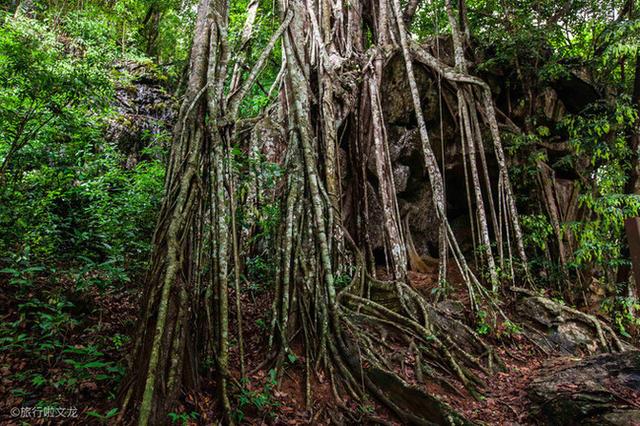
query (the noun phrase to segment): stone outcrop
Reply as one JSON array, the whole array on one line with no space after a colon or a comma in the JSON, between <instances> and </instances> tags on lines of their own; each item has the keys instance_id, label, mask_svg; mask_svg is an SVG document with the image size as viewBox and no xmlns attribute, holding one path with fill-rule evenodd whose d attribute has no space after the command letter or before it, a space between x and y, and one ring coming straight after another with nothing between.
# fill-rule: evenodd
<instances>
[{"instance_id":1,"label":"stone outcrop","mask_svg":"<svg viewBox=\"0 0 640 426\"><path fill-rule=\"evenodd\" d=\"M605 425L628 426L640 424L640 351L635 350L618 353L608 354L587 358L573 365L551 368L544 376L534 379L528 389L528 394L533 404L531 408L535 418L542 424L555 425Z\"/></svg>"}]
</instances>

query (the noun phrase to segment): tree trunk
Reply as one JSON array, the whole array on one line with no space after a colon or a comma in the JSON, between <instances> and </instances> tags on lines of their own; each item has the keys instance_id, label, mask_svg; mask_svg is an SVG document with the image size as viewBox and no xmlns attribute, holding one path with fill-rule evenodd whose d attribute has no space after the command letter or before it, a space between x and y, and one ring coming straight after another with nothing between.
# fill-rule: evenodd
<instances>
[{"instance_id":1,"label":"tree trunk","mask_svg":"<svg viewBox=\"0 0 640 426\"><path fill-rule=\"evenodd\" d=\"M196 219L205 195L201 190L200 171L205 157L207 142L204 121L207 107L203 97L209 60L208 45L211 34L209 16L211 4L205 0L199 5L189 71L189 81L174 132L172 150L165 183L165 195L154 235L151 267L148 272L143 297L144 308L140 319L130 366L130 372L120 391L121 411L120 418L136 415L140 425L163 423L176 402L182 387L195 388L197 384L198 351L194 350L198 343L195 338L199 331L193 317L193 301L201 299L196 292L196 283L199 272L193 255L203 248L201 236L196 233Z\"/></svg>"},{"instance_id":2,"label":"tree trunk","mask_svg":"<svg viewBox=\"0 0 640 426\"><path fill-rule=\"evenodd\" d=\"M240 254L234 219L228 220L241 205L234 202L233 172L229 166L229 147L240 141L236 127L240 103L255 83L277 41L282 36L283 66L272 89L280 91L279 101L261 117L277 120L287 146L281 203L282 219L275 245L277 269L270 342L272 360L277 370L292 350L291 340L300 335L307 360L306 401L310 401L313 370L330 374L336 397L341 392L359 401L372 394L405 421L423 424L431 422L459 424L464 421L441 401L411 386L381 363L383 346L375 344L381 330L390 329L407 341L411 356L436 362L441 371L432 378L450 376L474 393L481 382L469 369L478 366L488 372L497 366L492 352L470 328L440 312L405 282L409 241L405 241L391 163L385 121L379 89L386 60L397 53L403 57L425 165L439 227L439 276L444 281L447 256L451 256L467 285L474 309L481 299L500 313L492 295L470 269L448 222L443 178L430 143L414 71L414 57L421 56L430 69L461 89L460 115L466 117L467 145L471 152L480 147L475 102L481 104L490 122L496 156L503 156L488 87L461 67L453 71L411 44L399 0L373 0L362 2L279 0L281 25L256 62L243 73L248 56L229 51L227 44L228 4L223 0L200 0L192 50L187 89L176 126L165 186L165 196L153 242L154 248L144 296L144 306L128 376L121 389L121 419L135 413L140 425L165 423L167 413L175 407L180 391L197 387L204 357L216 360L214 368L224 423L232 423L226 385L234 380L229 369L228 274L231 266L236 272L234 283L238 292ZM369 242L369 221L382 220L394 281L384 282L369 273L375 263ZM499 157L501 180L507 184L497 189L511 205L504 222L519 231L504 158ZM375 184L381 199L383 218L370 218L366 198ZM258 2L250 2L242 47L251 41L250 27L256 18ZM482 189L477 168L473 175L477 206L490 188ZM477 210L486 244L489 232L484 209ZM337 277L350 269L350 283L338 288ZM349 210L343 204L346 193L359 195ZM344 161L355 167L350 176L341 176ZM343 222L347 214L354 216L355 229L348 229ZM418 395L426 395L418 407L407 403ZM366 166L369 157L375 160L375 175ZM371 55L361 53L371 43ZM490 275L495 290L497 277ZM486 258L493 259L490 246ZM242 316L236 300L237 317Z\"/></svg>"}]
</instances>

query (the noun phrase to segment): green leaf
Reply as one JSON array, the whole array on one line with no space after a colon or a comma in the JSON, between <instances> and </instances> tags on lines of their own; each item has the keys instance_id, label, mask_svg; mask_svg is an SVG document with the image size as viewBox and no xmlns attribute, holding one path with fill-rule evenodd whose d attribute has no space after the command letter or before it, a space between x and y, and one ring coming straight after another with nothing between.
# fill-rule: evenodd
<instances>
[{"instance_id":1,"label":"green leaf","mask_svg":"<svg viewBox=\"0 0 640 426\"><path fill-rule=\"evenodd\" d=\"M86 413L88 417L89 416L99 418L103 418L103 416L99 413L95 411L90 411Z\"/></svg>"},{"instance_id":2,"label":"green leaf","mask_svg":"<svg viewBox=\"0 0 640 426\"><path fill-rule=\"evenodd\" d=\"M110 418L116 415L118 411L118 408L116 407L114 407L106 413L104 417L106 418Z\"/></svg>"},{"instance_id":3,"label":"green leaf","mask_svg":"<svg viewBox=\"0 0 640 426\"><path fill-rule=\"evenodd\" d=\"M86 369L95 368L101 368L110 365L110 363L106 363L101 361L93 361L82 365L82 368Z\"/></svg>"}]
</instances>

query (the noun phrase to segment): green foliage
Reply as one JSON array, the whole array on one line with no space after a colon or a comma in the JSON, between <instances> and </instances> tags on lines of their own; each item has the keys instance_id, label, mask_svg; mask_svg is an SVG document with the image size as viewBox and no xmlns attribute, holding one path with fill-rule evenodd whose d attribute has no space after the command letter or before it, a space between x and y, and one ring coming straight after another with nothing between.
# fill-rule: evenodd
<instances>
[{"instance_id":1,"label":"green foliage","mask_svg":"<svg viewBox=\"0 0 640 426\"><path fill-rule=\"evenodd\" d=\"M108 333L103 319L106 303L116 292L121 294L128 283L139 278L145 269L164 184L163 152L170 135L160 132L139 141L145 147L134 167L116 142L107 139L105 130L120 118L116 106L116 87L131 87L132 76L120 70L146 66L170 80L179 74L188 51L191 9L182 15L175 11L175 2L161 2L167 17L160 24L174 30L160 38L156 59L165 58L172 66L153 65L144 55L145 40L139 25L150 4L144 1L119 1L108 3L67 3L27 4L28 11L17 16L0 11L0 285L12 303L0 323L0 354L29 361L9 368L14 395L36 400L40 395L54 395L57 401L76 399L79 393L116 388L125 370L119 362L130 338L120 333ZM94 411L86 415L105 424L118 412L114 409L105 413Z\"/></svg>"},{"instance_id":2,"label":"green foliage","mask_svg":"<svg viewBox=\"0 0 640 426\"><path fill-rule=\"evenodd\" d=\"M596 167L604 162L613 161L617 163L629 156L628 145L625 139L625 131L632 126L637 118L637 113L629 104L629 98L619 97L613 105L598 103L594 104L578 115L567 115L560 125L569 133L569 142L578 154L582 154L589 157L592 166Z\"/></svg>"},{"instance_id":3,"label":"green foliage","mask_svg":"<svg viewBox=\"0 0 640 426\"><path fill-rule=\"evenodd\" d=\"M113 345L116 350L121 350L125 344L129 342L130 338L129 336L123 335L118 333L111 338Z\"/></svg>"},{"instance_id":4,"label":"green foliage","mask_svg":"<svg viewBox=\"0 0 640 426\"><path fill-rule=\"evenodd\" d=\"M72 346L65 343L67 336L80 326L80 321L75 318L72 312L75 307L64 295L49 294L48 300L38 297L30 297L18 305L18 320L0 323L0 353L10 353L28 357L30 364L27 370L17 372L12 378L15 384L28 383L36 388L52 386L60 392L70 394L76 392L80 383L103 381L114 384L118 382L124 373L123 367L113 361L105 359L105 354L94 345L84 346ZM46 369L38 370L45 365Z\"/></svg>"},{"instance_id":5,"label":"green foliage","mask_svg":"<svg viewBox=\"0 0 640 426\"><path fill-rule=\"evenodd\" d=\"M336 289L342 289L346 287L351 283L352 279L352 278L349 274L344 273L337 275L334 279L334 285Z\"/></svg>"},{"instance_id":6,"label":"green foliage","mask_svg":"<svg viewBox=\"0 0 640 426\"><path fill-rule=\"evenodd\" d=\"M487 321L488 313L483 310L479 310L476 315L476 332L480 335L486 335L490 333L492 329Z\"/></svg>"},{"instance_id":7,"label":"green foliage","mask_svg":"<svg viewBox=\"0 0 640 426\"><path fill-rule=\"evenodd\" d=\"M271 369L264 385L260 388L255 389L250 382L246 381L238 394L235 395L236 403L236 407L232 413L235 420L240 423L247 417L247 412L250 408L256 416L263 417L274 417L274 411L280 404L273 396L273 392L277 385L277 381L276 377L277 373L275 369Z\"/></svg>"},{"instance_id":8,"label":"green foliage","mask_svg":"<svg viewBox=\"0 0 640 426\"><path fill-rule=\"evenodd\" d=\"M32 389L27 395L35 397L41 392L55 392L60 398L72 396L84 388L90 389L102 381L108 386L115 387L124 373L124 368L101 350L104 345L101 341L84 337L81 344L71 342L72 336L88 332L87 321L95 309L83 302L81 293L73 288L65 289L64 285L68 280L68 273L58 271L51 267L31 266L27 257L15 256L8 267L3 269L0 275L0 282L7 282L6 294L11 297L13 304L0 323L0 354L28 360L19 370L14 369L10 379L16 389ZM122 346L127 342L120 336Z\"/></svg>"},{"instance_id":9,"label":"green foliage","mask_svg":"<svg viewBox=\"0 0 640 426\"><path fill-rule=\"evenodd\" d=\"M10 276L8 283L11 285L16 286L22 290L32 285L34 277L36 273L41 272L45 270L45 268L41 266L32 266L21 269L9 268L0 269L0 273L6 274Z\"/></svg>"},{"instance_id":10,"label":"green foliage","mask_svg":"<svg viewBox=\"0 0 640 426\"><path fill-rule=\"evenodd\" d=\"M197 412L193 411L192 412L186 413L178 413L172 412L168 413L168 417L170 418L172 424L181 423L184 425L188 424L190 420L196 420L199 416Z\"/></svg>"},{"instance_id":11,"label":"green foliage","mask_svg":"<svg viewBox=\"0 0 640 426\"><path fill-rule=\"evenodd\" d=\"M158 159L140 163L131 170L122 169L107 159L107 165L90 165L99 169L95 177L87 179L81 189L85 207L83 212L87 217L84 228L80 228L84 233L76 231L75 235L79 242L90 248L86 256L103 253L111 264L100 263L102 267L127 266L127 270L142 273L150 247L151 237L154 228L163 190L164 166Z\"/></svg>"},{"instance_id":12,"label":"green foliage","mask_svg":"<svg viewBox=\"0 0 640 426\"><path fill-rule=\"evenodd\" d=\"M253 279L261 279L268 275L272 272L273 265L266 262L263 257L257 256L247 260L246 265L249 276Z\"/></svg>"},{"instance_id":13,"label":"green foliage","mask_svg":"<svg viewBox=\"0 0 640 426\"><path fill-rule=\"evenodd\" d=\"M640 318L637 314L638 310L640 310L640 301L634 298L619 296L614 296L603 299L600 308L602 312L611 316L613 324L617 327L619 333L626 337L632 337L627 330L631 328L639 329L640 325Z\"/></svg>"},{"instance_id":14,"label":"green foliage","mask_svg":"<svg viewBox=\"0 0 640 426\"><path fill-rule=\"evenodd\" d=\"M524 237L524 243L532 249L536 249L543 250L547 249L548 240L553 236L553 229L546 216L539 214L534 215L521 215L521 221Z\"/></svg>"},{"instance_id":15,"label":"green foliage","mask_svg":"<svg viewBox=\"0 0 640 426\"><path fill-rule=\"evenodd\" d=\"M622 193L628 176L631 155L626 138L628 129L632 126L637 118L637 112L629 106L627 99L621 98L611 106L598 104L578 116L567 116L562 124L569 134L569 141L575 150L575 155L588 158L591 167L581 171L590 178L587 182L592 188L586 187L579 199L580 206L590 212L586 220L569 224L566 229L575 236L578 245L574 254L574 258L569 266L576 269L601 267L607 270L614 269L627 262L621 255L621 240L624 228L624 219L640 214L640 197Z\"/></svg>"},{"instance_id":16,"label":"green foliage","mask_svg":"<svg viewBox=\"0 0 640 426\"><path fill-rule=\"evenodd\" d=\"M260 318L255 321L255 322L261 331L265 331L265 332L269 329L265 320L261 318Z\"/></svg>"},{"instance_id":17,"label":"green foliage","mask_svg":"<svg viewBox=\"0 0 640 426\"><path fill-rule=\"evenodd\" d=\"M249 94L242 102L240 106L240 117L254 117L263 111L274 99L275 93L269 98L267 92L277 76L282 55L280 44L277 44L271 53L270 59L258 79L258 83L251 88ZM275 3L261 1L259 7L260 11L256 17L256 21L253 26L253 43L255 47L247 51L240 49L240 51L247 54L247 64L255 63L262 51L261 46L265 46L279 25L278 12L274 10ZM242 31L247 12L248 0L230 2L229 42L231 46L238 48L241 42ZM243 78L247 77L249 71L244 71Z\"/></svg>"},{"instance_id":18,"label":"green foliage","mask_svg":"<svg viewBox=\"0 0 640 426\"><path fill-rule=\"evenodd\" d=\"M509 320L505 320L498 328L496 331L496 335L498 338L502 338L506 337L509 338L522 333L522 328L517 324Z\"/></svg>"},{"instance_id":19,"label":"green foliage","mask_svg":"<svg viewBox=\"0 0 640 426\"><path fill-rule=\"evenodd\" d=\"M108 2L54 2L27 4L29 11L28 15L49 23L53 27L61 26L68 33L83 40L96 40L95 46L108 47L113 53L117 49L120 56L134 57L141 52L153 57L159 63L166 64L167 74L172 78L178 78L184 62L187 58L195 16L196 0L179 1L175 0L115 0Z\"/></svg>"},{"instance_id":20,"label":"green foliage","mask_svg":"<svg viewBox=\"0 0 640 426\"><path fill-rule=\"evenodd\" d=\"M113 115L108 104L114 95L111 68L117 52L110 23L89 10L69 13L59 29L51 29L35 19L0 17L5 22L0 29L0 165L0 251L47 262L63 260L78 264L78 285L82 287L98 284L103 288L116 282L127 282L129 273L142 273L163 188L164 166L160 160L143 161L131 169L124 169L125 159L115 146L103 139L104 128Z\"/></svg>"},{"instance_id":21,"label":"green foliage","mask_svg":"<svg viewBox=\"0 0 640 426\"><path fill-rule=\"evenodd\" d=\"M606 86L608 93L617 93L615 97L605 97L572 114L565 112L559 123L551 121L541 113L529 114L525 117L526 132L505 136L509 154L519 159L510 170L512 181L516 185L519 204L527 209L521 220L532 271L539 271L539 286L554 285L587 273L604 274L604 281L613 281L618 267L629 263L622 251L624 236L624 219L639 214L640 208L637 196L624 193L631 168L637 160L637 154L630 152L629 135L638 119L638 112L631 104L629 96L633 73L619 74L616 67L622 59L632 60L636 50L619 46L638 43L631 35L637 30L637 20L623 19L613 22L594 9L599 2L572 3L573 9L566 11L566 25L571 29L571 38L566 34L557 32L558 26L546 28L541 40L546 53L537 63L535 69L527 69L532 61L520 61L524 52L513 52L513 56L504 58L505 62L517 66L519 84L537 86L538 90L551 82L583 74L586 69L593 82ZM538 166L539 161L547 163L559 177L566 173L576 184L580 194L578 220L561 224L561 237L570 244L572 255L567 264L571 277L565 276L566 269L560 267L556 253L555 233L543 207L539 210L534 207L539 199ZM559 141L565 141L569 149L560 153L545 149L544 144ZM620 54L614 62L602 59L602 53L612 49ZM577 10L589 11L589 14L575 16ZM517 19L511 23L516 28L521 24ZM514 13L532 13L515 8ZM523 36L537 37L525 31ZM528 50L532 44L523 44Z\"/></svg>"},{"instance_id":22,"label":"green foliage","mask_svg":"<svg viewBox=\"0 0 640 426\"><path fill-rule=\"evenodd\" d=\"M99 412L95 411L91 411L87 412L87 417L92 417L99 420L102 423L107 424L109 420L110 419L114 417L118 414L118 408L114 407L106 412L105 414L100 414Z\"/></svg>"},{"instance_id":23,"label":"green foliage","mask_svg":"<svg viewBox=\"0 0 640 426\"><path fill-rule=\"evenodd\" d=\"M91 49L83 50L75 40L66 38L34 20L26 18L13 19L0 15L0 20L4 21L0 29L0 141L1 174L12 168L15 173L29 171L29 162L51 160L55 153L53 148L73 143L73 138L66 135L78 133L92 121L92 112L103 108L110 92L110 84L107 76L105 58L102 54ZM71 54L76 49L82 51Z\"/></svg>"},{"instance_id":24,"label":"green foliage","mask_svg":"<svg viewBox=\"0 0 640 426\"><path fill-rule=\"evenodd\" d=\"M449 295L453 288L450 284L446 279L440 279L442 280L438 280L438 285L432 288L430 294L438 298L445 298Z\"/></svg>"}]
</instances>

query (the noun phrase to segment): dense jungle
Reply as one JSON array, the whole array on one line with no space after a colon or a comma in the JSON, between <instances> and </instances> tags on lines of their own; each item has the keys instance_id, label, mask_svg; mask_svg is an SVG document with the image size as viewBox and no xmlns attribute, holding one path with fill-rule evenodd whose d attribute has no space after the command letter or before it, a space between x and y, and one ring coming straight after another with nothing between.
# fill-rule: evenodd
<instances>
[{"instance_id":1,"label":"dense jungle","mask_svg":"<svg viewBox=\"0 0 640 426\"><path fill-rule=\"evenodd\" d=\"M0 0L0 424L7 425L585 425L640 425L640 1L627 0Z\"/></svg>"}]
</instances>

